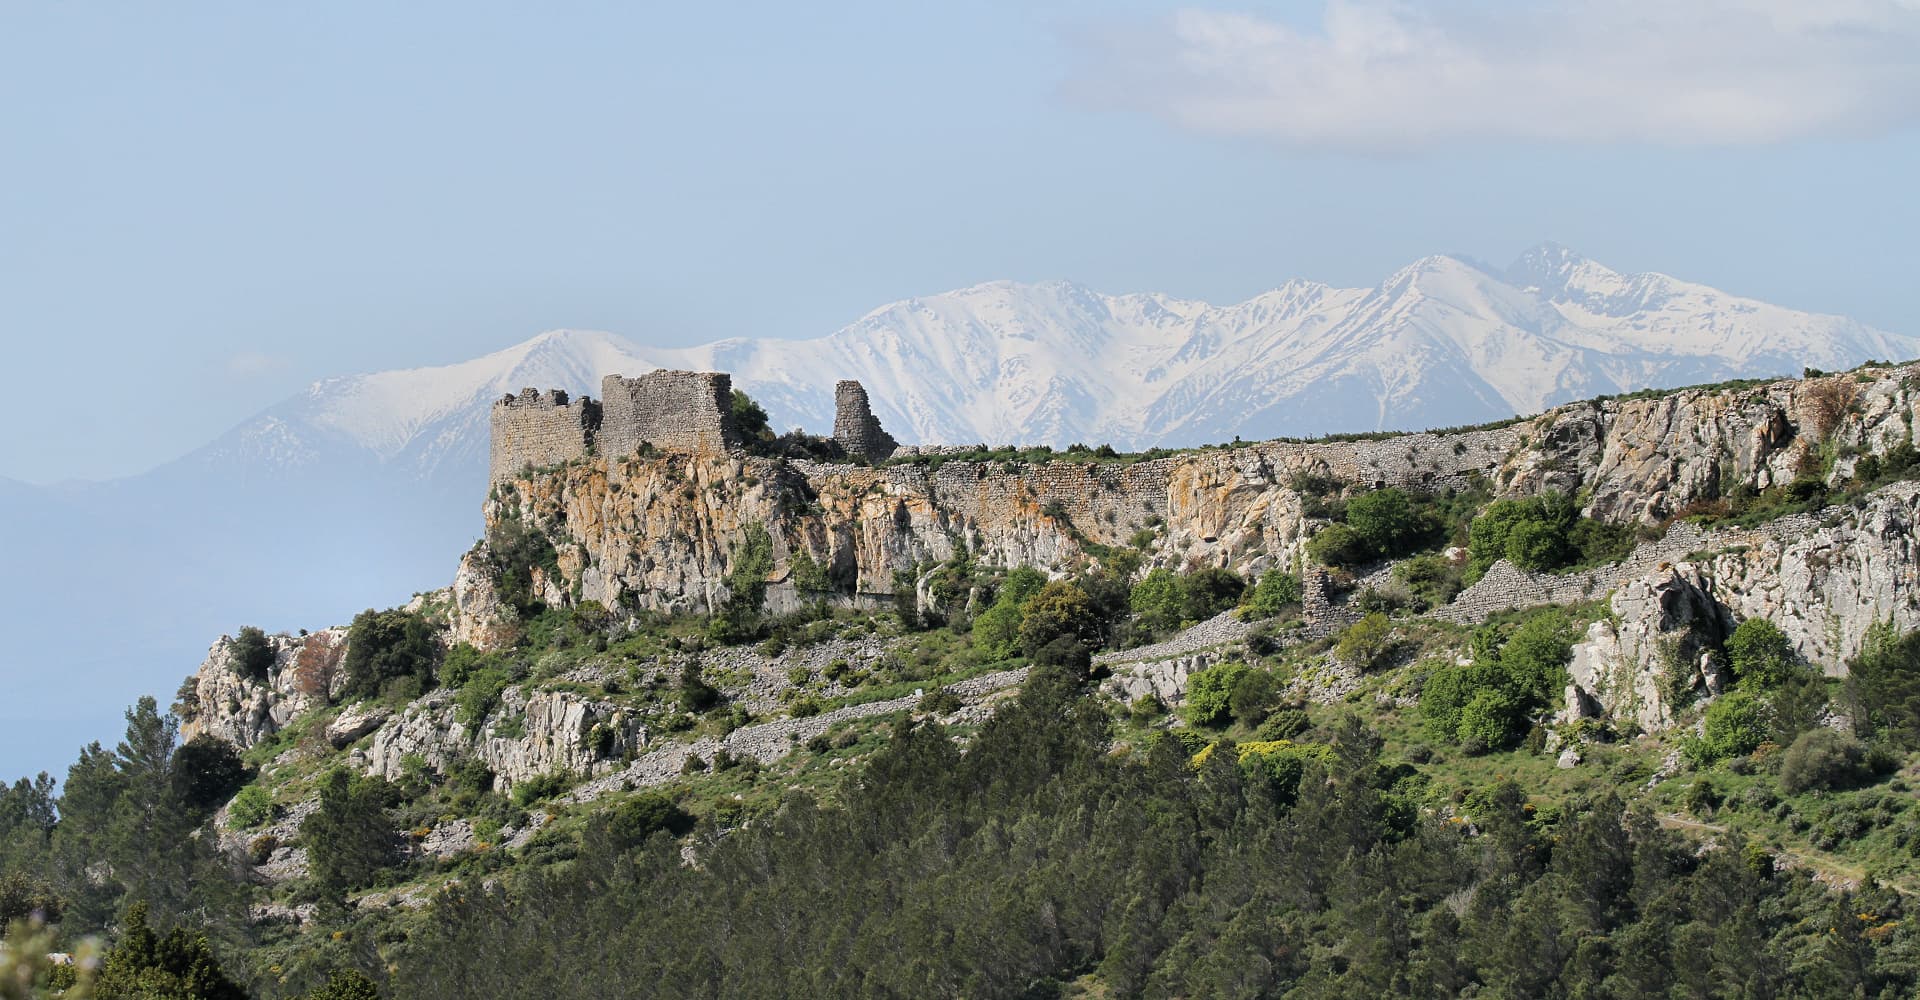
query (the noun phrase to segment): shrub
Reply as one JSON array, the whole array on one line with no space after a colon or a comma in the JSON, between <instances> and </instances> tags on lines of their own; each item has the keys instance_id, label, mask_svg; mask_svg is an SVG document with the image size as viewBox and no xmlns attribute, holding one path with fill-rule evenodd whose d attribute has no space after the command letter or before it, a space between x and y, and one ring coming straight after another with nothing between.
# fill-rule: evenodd
<instances>
[{"instance_id":1,"label":"shrub","mask_svg":"<svg viewBox=\"0 0 1920 1000\"><path fill-rule=\"evenodd\" d=\"M248 680L256 682L265 682L276 659L276 653L272 643L262 629L254 626L246 626L239 629L230 646L230 663L235 673Z\"/></svg>"},{"instance_id":2,"label":"shrub","mask_svg":"<svg viewBox=\"0 0 1920 1000\"><path fill-rule=\"evenodd\" d=\"M943 687L927 692L917 704L917 711L934 715L946 715L958 711L964 706L959 696Z\"/></svg>"},{"instance_id":3,"label":"shrub","mask_svg":"<svg viewBox=\"0 0 1920 1000\"><path fill-rule=\"evenodd\" d=\"M566 774L558 772L552 772L535 776L515 785L512 790L512 799L515 805L524 809L536 803L563 793L569 786L570 780Z\"/></svg>"},{"instance_id":4,"label":"shrub","mask_svg":"<svg viewBox=\"0 0 1920 1000\"><path fill-rule=\"evenodd\" d=\"M1129 596L1129 606L1143 628L1153 632L1167 631L1180 625L1185 602L1179 580L1170 569L1159 567L1150 571L1132 590Z\"/></svg>"},{"instance_id":5,"label":"shrub","mask_svg":"<svg viewBox=\"0 0 1920 1000\"><path fill-rule=\"evenodd\" d=\"M1188 574L1181 580L1184 604L1184 618L1193 621L1204 621L1238 605L1246 586L1244 579L1231 571L1216 567L1205 567Z\"/></svg>"},{"instance_id":6,"label":"shrub","mask_svg":"<svg viewBox=\"0 0 1920 1000\"><path fill-rule=\"evenodd\" d=\"M1811 789L1824 789L1844 787L1861 780L1866 774L1866 749L1855 737L1824 727L1818 727L1801 734L1782 756L1779 779L1782 790L1794 794Z\"/></svg>"},{"instance_id":7,"label":"shrub","mask_svg":"<svg viewBox=\"0 0 1920 1000\"><path fill-rule=\"evenodd\" d=\"M1269 670L1249 669L1236 681L1229 698L1230 711L1235 720L1251 729L1264 720L1272 708L1276 693L1274 679Z\"/></svg>"},{"instance_id":8,"label":"shrub","mask_svg":"<svg viewBox=\"0 0 1920 1000\"><path fill-rule=\"evenodd\" d=\"M701 674L698 665L690 661L683 665L679 686L679 703L683 711L695 714L700 714L718 705L722 699L721 692L705 681Z\"/></svg>"},{"instance_id":9,"label":"shrub","mask_svg":"<svg viewBox=\"0 0 1920 1000\"><path fill-rule=\"evenodd\" d=\"M682 836L691 831L695 824L694 817L665 795L654 791L640 794L616 807L607 818L607 830L617 846L629 849L643 845L654 833L664 831L675 837Z\"/></svg>"},{"instance_id":10,"label":"shrub","mask_svg":"<svg viewBox=\"0 0 1920 1000\"><path fill-rule=\"evenodd\" d=\"M1097 647L1100 641L1100 620L1087 593L1077 584L1067 581L1051 581L1042 586L1022 607L1018 636L1019 647L1030 658L1056 640L1063 638L1073 639L1090 648Z\"/></svg>"},{"instance_id":11,"label":"shrub","mask_svg":"<svg viewBox=\"0 0 1920 1000\"><path fill-rule=\"evenodd\" d=\"M1462 588L1462 568L1438 553L1425 553L1408 559L1394 568L1394 576L1412 596L1429 607L1450 603Z\"/></svg>"},{"instance_id":12,"label":"shrub","mask_svg":"<svg viewBox=\"0 0 1920 1000\"><path fill-rule=\"evenodd\" d=\"M536 569L544 580L554 580L559 572L557 551L545 533L530 526L516 515L498 518L488 531L487 548L501 600L514 608L523 619L534 617L546 609L535 587Z\"/></svg>"},{"instance_id":13,"label":"shrub","mask_svg":"<svg viewBox=\"0 0 1920 1000\"><path fill-rule=\"evenodd\" d=\"M470 644L462 642L456 645L448 652L438 672L441 683L452 688L463 688L475 672L498 661L498 657L480 651Z\"/></svg>"},{"instance_id":14,"label":"shrub","mask_svg":"<svg viewBox=\"0 0 1920 1000\"><path fill-rule=\"evenodd\" d=\"M228 800L247 780L247 769L237 748L227 741L202 732L177 750L172 761L172 780L177 799L191 814L202 815L210 813Z\"/></svg>"},{"instance_id":15,"label":"shrub","mask_svg":"<svg viewBox=\"0 0 1920 1000\"><path fill-rule=\"evenodd\" d=\"M1128 710L1129 719L1136 725L1149 725L1166 715L1166 706L1154 693L1148 692L1139 696L1129 703Z\"/></svg>"},{"instance_id":16,"label":"shrub","mask_svg":"<svg viewBox=\"0 0 1920 1000\"><path fill-rule=\"evenodd\" d=\"M334 894L370 885L378 873L396 861L396 832L386 813L392 794L392 789L381 777L353 776L338 767L319 780L318 808L301 823L300 838L308 852L312 877L321 891Z\"/></svg>"},{"instance_id":17,"label":"shrub","mask_svg":"<svg viewBox=\"0 0 1920 1000\"><path fill-rule=\"evenodd\" d=\"M344 664L347 676L346 693L349 697L375 697L394 679L412 679L419 693L431 689L434 678L433 665L438 649L431 627L421 615L398 609L379 611L368 609L355 617L349 629L348 640L349 645Z\"/></svg>"},{"instance_id":18,"label":"shrub","mask_svg":"<svg viewBox=\"0 0 1920 1000\"><path fill-rule=\"evenodd\" d=\"M1457 735L1463 746L1473 750L1495 750L1508 746L1517 738L1525 721L1524 704L1500 688L1480 688L1460 710Z\"/></svg>"},{"instance_id":19,"label":"shrub","mask_svg":"<svg viewBox=\"0 0 1920 1000\"><path fill-rule=\"evenodd\" d=\"M267 822L272 817L273 807L270 794L256 784L241 789L233 799L228 810L229 819L234 826L243 829L255 828Z\"/></svg>"},{"instance_id":20,"label":"shrub","mask_svg":"<svg viewBox=\"0 0 1920 1000\"><path fill-rule=\"evenodd\" d=\"M1734 691L1717 700L1707 708L1702 736L1689 745L1689 754L1698 763L1704 764L1750 753L1768 738L1769 729L1763 706L1752 694L1744 691Z\"/></svg>"},{"instance_id":21,"label":"shrub","mask_svg":"<svg viewBox=\"0 0 1920 1000\"><path fill-rule=\"evenodd\" d=\"M1223 663L1191 675L1188 681L1187 695L1189 723L1199 726L1223 726L1231 716L1231 701L1234 688L1248 671L1249 667L1239 663Z\"/></svg>"},{"instance_id":22,"label":"shrub","mask_svg":"<svg viewBox=\"0 0 1920 1000\"><path fill-rule=\"evenodd\" d=\"M1363 538L1344 524L1332 524L1322 529L1308 541L1307 554L1320 564L1337 567L1358 565L1367 561L1372 557L1372 552Z\"/></svg>"},{"instance_id":23,"label":"shrub","mask_svg":"<svg viewBox=\"0 0 1920 1000\"><path fill-rule=\"evenodd\" d=\"M1437 520L1420 508L1405 490L1389 487L1370 491L1351 498L1346 505L1346 524L1374 556L1395 557L1411 551L1430 539L1439 527Z\"/></svg>"},{"instance_id":24,"label":"shrub","mask_svg":"<svg viewBox=\"0 0 1920 1000\"><path fill-rule=\"evenodd\" d=\"M1019 652L1019 634L1024 603L1047 583L1046 577L1037 570L1022 566L1011 571L1000 585L993 602L975 621L973 631L974 640L988 655L998 659L1009 658Z\"/></svg>"},{"instance_id":25,"label":"shrub","mask_svg":"<svg viewBox=\"0 0 1920 1000\"><path fill-rule=\"evenodd\" d=\"M1756 617L1743 620L1724 644L1736 682L1766 690L1777 687L1788 681L1799 669L1791 640L1775 625L1766 619Z\"/></svg>"},{"instance_id":26,"label":"shrub","mask_svg":"<svg viewBox=\"0 0 1920 1000\"><path fill-rule=\"evenodd\" d=\"M1291 607L1300 604L1302 597L1302 583L1297 575L1276 569L1266 572L1247 594L1246 606L1251 615L1257 617L1272 617Z\"/></svg>"},{"instance_id":27,"label":"shrub","mask_svg":"<svg viewBox=\"0 0 1920 1000\"><path fill-rule=\"evenodd\" d=\"M466 727L477 727L483 723L498 704L501 695L512 680L503 669L489 666L467 677L455 700L456 720Z\"/></svg>"},{"instance_id":28,"label":"shrub","mask_svg":"<svg viewBox=\"0 0 1920 1000\"><path fill-rule=\"evenodd\" d=\"M1394 646L1391 622L1384 613L1375 612L1366 615L1348 627L1342 634L1335 648L1335 654L1341 660L1362 670L1371 670L1381 666Z\"/></svg>"},{"instance_id":29,"label":"shrub","mask_svg":"<svg viewBox=\"0 0 1920 1000\"><path fill-rule=\"evenodd\" d=\"M1871 631L1862 653L1850 662L1847 689L1857 727L1864 733L1875 736L1903 749L1920 746L1920 631L1895 638L1889 626L1881 625Z\"/></svg>"},{"instance_id":30,"label":"shrub","mask_svg":"<svg viewBox=\"0 0 1920 1000\"><path fill-rule=\"evenodd\" d=\"M1263 741L1289 740L1307 731L1311 725L1309 714L1303 708L1291 707L1273 712L1255 731L1256 740Z\"/></svg>"}]
</instances>

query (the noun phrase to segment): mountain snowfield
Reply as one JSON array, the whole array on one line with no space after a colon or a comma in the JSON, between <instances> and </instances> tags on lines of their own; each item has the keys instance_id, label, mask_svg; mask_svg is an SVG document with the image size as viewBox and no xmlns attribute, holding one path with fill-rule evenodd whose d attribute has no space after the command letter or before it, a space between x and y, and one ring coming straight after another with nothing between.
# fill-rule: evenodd
<instances>
[{"instance_id":1,"label":"mountain snowfield","mask_svg":"<svg viewBox=\"0 0 1920 1000\"><path fill-rule=\"evenodd\" d=\"M1371 289L1343 289L1297 279L1239 304L1220 306L1158 294L1105 295L1070 283L994 283L892 303L814 341L728 340L689 349L648 349L607 333L558 331L455 365L325 379L182 458L142 475L108 483L32 487L0 479L0 546L22 570L0 581L0 628L15 639L0 650L0 676L11 678L0 724L0 774L60 765L85 738L113 738L121 709L142 693L169 693L215 637L249 623L282 630L342 623L368 604L388 606L447 583L458 555L480 534L491 402L528 385L597 395L603 374L637 375L656 367L728 371L784 428L831 429L834 382L861 379L886 427L905 443L1113 444L1127 448L1484 422L1592 395L1920 356L1920 341L1833 317L1797 312L1656 274L1623 275L1557 247L1541 247L1502 271L1450 256L1426 257Z\"/></svg>"},{"instance_id":2,"label":"mountain snowfield","mask_svg":"<svg viewBox=\"0 0 1920 1000\"><path fill-rule=\"evenodd\" d=\"M528 385L597 395L601 376L663 367L727 371L785 427L831 428L833 383L853 377L866 384L877 414L896 436L909 443L1111 443L1128 449L1349 431L1411 429L1483 422L1600 394L1766 375L1920 354L1920 340L1869 328L1844 318L1793 311L1657 274L1622 274L1557 246L1545 245L1500 271L1457 257L1431 256L1400 269L1374 289L1337 288L1298 279L1239 304L1220 306L1153 293L1106 295L1069 282L995 282L885 305L835 333L813 340L729 340L687 349L646 348L605 332L550 331L507 349L454 365L330 379L237 429L197 457L225 468L325 465L344 448L421 478L476 475L485 455L487 409L493 399Z\"/></svg>"}]
</instances>

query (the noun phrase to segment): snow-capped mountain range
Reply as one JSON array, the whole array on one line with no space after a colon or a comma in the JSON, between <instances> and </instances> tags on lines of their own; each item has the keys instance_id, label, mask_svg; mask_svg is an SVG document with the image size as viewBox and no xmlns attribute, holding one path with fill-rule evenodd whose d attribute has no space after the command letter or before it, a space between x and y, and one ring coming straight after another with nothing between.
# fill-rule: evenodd
<instances>
[{"instance_id":1,"label":"snow-capped mountain range","mask_svg":"<svg viewBox=\"0 0 1920 1000\"><path fill-rule=\"evenodd\" d=\"M1624 275L1558 247L1542 246L1503 270L1444 255L1416 261L1373 288L1339 288L1297 279L1240 304L1220 306L1158 294L1105 295L1074 284L996 282L889 304L818 340L728 340L690 349L647 348L607 333L555 331L456 365L325 379L181 459L129 480L41 488L0 480L0 546L20 569L0 582L0 629L16 639L0 649L0 675L11 682L0 720L0 775L71 759L73 743L113 734L120 709L141 693L171 691L214 637L248 623L281 630L339 623L370 603L396 604L446 582L457 556L480 534L490 403L527 385L597 395L601 376L663 367L727 371L785 427L830 430L834 382L861 379L886 427L904 443L1111 443L1125 448L1483 422L1592 395L1920 356L1920 341L1835 317L1793 311L1656 274Z\"/></svg>"},{"instance_id":2,"label":"snow-capped mountain range","mask_svg":"<svg viewBox=\"0 0 1920 1000\"><path fill-rule=\"evenodd\" d=\"M1127 448L1484 422L1599 394L1856 364L1865 359L1920 355L1920 340L1872 329L1844 318L1793 311L1657 274L1621 274L1560 247L1545 244L1501 271L1450 255L1429 257L1402 268L1375 288L1339 288L1297 279L1239 304L1221 306L1154 293L1106 295L1069 282L997 282L884 305L837 332L812 340L727 340L686 350L643 347L606 332L552 331L493 354L454 365L330 379L239 428L196 457L202 462L253 470L317 465L346 450L417 477L477 476L485 452L487 407L493 399L527 385L597 394L601 375L665 367L724 371L770 410L777 427L831 428L834 381L854 377L866 384L877 414L900 440L916 443L1110 443Z\"/></svg>"}]
</instances>

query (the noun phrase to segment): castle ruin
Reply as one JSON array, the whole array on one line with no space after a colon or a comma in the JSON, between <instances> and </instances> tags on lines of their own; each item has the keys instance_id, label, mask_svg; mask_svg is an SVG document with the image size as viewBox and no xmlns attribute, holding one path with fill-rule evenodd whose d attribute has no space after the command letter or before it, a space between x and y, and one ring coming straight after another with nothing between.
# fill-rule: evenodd
<instances>
[{"instance_id":1,"label":"castle ruin","mask_svg":"<svg viewBox=\"0 0 1920 1000\"><path fill-rule=\"evenodd\" d=\"M603 378L600 402L588 397L572 398L564 391L527 389L494 402L491 415L490 482L497 484L511 480L530 468L546 468L591 455L626 456L648 447L666 453L717 454L741 449L745 442L733 419L731 378L727 373L657 370L632 379L614 373ZM877 462L891 455L899 446L872 415L864 388L856 380L837 383L834 439L850 455Z\"/></svg>"},{"instance_id":2,"label":"castle ruin","mask_svg":"<svg viewBox=\"0 0 1920 1000\"><path fill-rule=\"evenodd\" d=\"M891 457L899 445L882 427L871 411L868 396L860 382L852 380L842 380L837 383L835 397L837 407L832 438L850 455L873 463Z\"/></svg>"}]
</instances>

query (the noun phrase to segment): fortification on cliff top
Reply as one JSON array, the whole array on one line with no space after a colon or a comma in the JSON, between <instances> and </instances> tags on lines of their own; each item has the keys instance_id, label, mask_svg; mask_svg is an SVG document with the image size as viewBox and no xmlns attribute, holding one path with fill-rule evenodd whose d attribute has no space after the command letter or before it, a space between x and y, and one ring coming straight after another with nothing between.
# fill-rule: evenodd
<instances>
[{"instance_id":1,"label":"fortification on cliff top","mask_svg":"<svg viewBox=\"0 0 1920 1000\"><path fill-rule=\"evenodd\" d=\"M739 449L745 442L732 416L730 376L726 373L662 370L632 378L610 373L602 381L600 402L589 397L571 398L565 391L528 388L495 401L491 412L490 482L497 484L515 478L528 468L547 468L592 455L622 456L639 453L644 446L667 453L716 454ZM872 414L866 392L858 381L846 380L837 383L834 440L850 455L875 462L892 455L899 446Z\"/></svg>"}]
</instances>

